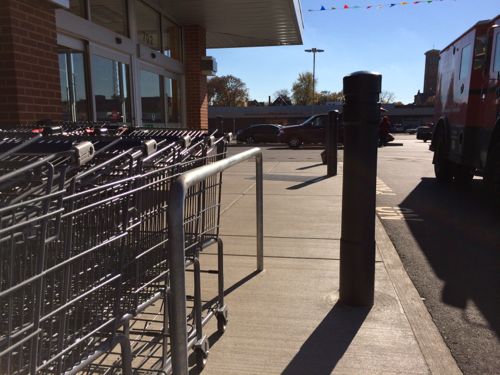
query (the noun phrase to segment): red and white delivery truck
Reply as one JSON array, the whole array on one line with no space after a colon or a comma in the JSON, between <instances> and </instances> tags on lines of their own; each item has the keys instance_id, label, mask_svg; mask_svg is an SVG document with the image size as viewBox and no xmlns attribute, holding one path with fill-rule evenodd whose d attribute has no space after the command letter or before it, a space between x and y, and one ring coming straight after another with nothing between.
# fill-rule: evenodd
<instances>
[{"instance_id":1,"label":"red and white delivery truck","mask_svg":"<svg viewBox=\"0 0 500 375\"><path fill-rule=\"evenodd\" d=\"M500 15L493 19L479 22L441 51L440 57L437 90L435 101L435 127L430 148L434 153L433 160L436 178L441 181L455 181L459 183L469 182L476 175L483 176L486 183L500 193Z\"/></svg>"}]
</instances>

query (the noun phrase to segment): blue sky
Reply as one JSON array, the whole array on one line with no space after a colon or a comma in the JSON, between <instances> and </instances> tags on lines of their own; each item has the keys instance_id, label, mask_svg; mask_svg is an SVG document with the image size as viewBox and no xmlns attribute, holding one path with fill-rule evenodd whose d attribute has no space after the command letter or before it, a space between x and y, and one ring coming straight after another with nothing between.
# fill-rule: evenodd
<instances>
[{"instance_id":1,"label":"blue sky","mask_svg":"<svg viewBox=\"0 0 500 375\"><path fill-rule=\"evenodd\" d=\"M500 0L446 0L425 4L388 7L367 10L361 9L309 12L308 9L341 7L345 4L365 7L370 4L386 4L394 1L388 0L301 0L304 25L303 46L219 49L208 50L207 54L215 57L218 65L218 76L231 74L243 80L249 89L250 98L265 101L279 89L291 89L293 83L301 72L312 71L312 53L305 53L303 49L315 47L326 51L316 55L316 66L317 90L340 91L342 87L342 78L349 73L360 70L379 71L383 76L383 90L393 92L399 101L410 104L418 90L423 90L425 52L433 48L442 49L479 20L490 19L500 14Z\"/></svg>"}]
</instances>

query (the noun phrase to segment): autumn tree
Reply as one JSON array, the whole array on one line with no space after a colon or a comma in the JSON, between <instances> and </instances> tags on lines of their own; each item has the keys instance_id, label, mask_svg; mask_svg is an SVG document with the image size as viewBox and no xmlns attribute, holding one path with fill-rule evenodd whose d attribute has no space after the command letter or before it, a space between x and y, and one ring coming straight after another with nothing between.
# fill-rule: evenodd
<instances>
[{"instance_id":1,"label":"autumn tree","mask_svg":"<svg viewBox=\"0 0 500 375\"><path fill-rule=\"evenodd\" d=\"M225 75L227 76L214 77L208 80L207 84L208 98L209 104L213 106L217 106L240 107L245 105L248 100L248 90L245 83L240 79L231 75Z\"/></svg>"},{"instance_id":2,"label":"autumn tree","mask_svg":"<svg viewBox=\"0 0 500 375\"><path fill-rule=\"evenodd\" d=\"M302 105L314 104L313 86L313 77L312 73L308 72L303 72L305 73L300 73L298 79L293 83L292 90L292 97L295 105Z\"/></svg>"}]
</instances>

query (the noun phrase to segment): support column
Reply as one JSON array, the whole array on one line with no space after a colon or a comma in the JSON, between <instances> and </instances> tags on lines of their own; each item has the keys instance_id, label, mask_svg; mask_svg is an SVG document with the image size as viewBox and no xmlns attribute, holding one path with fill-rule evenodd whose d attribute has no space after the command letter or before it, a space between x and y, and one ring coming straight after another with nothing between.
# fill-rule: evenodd
<instances>
[{"instance_id":1,"label":"support column","mask_svg":"<svg viewBox=\"0 0 500 375\"><path fill-rule=\"evenodd\" d=\"M57 49L57 36L54 6L47 1L41 0L0 0L0 124L15 125L44 119L61 120L59 71Z\"/></svg>"},{"instance_id":2,"label":"support column","mask_svg":"<svg viewBox=\"0 0 500 375\"><path fill-rule=\"evenodd\" d=\"M207 77L201 74L201 58L206 55L206 33L205 29L197 25L192 25L183 27L185 59L184 58L185 73L186 121L187 128L200 129L208 129L208 107L207 84Z\"/></svg>"}]
</instances>

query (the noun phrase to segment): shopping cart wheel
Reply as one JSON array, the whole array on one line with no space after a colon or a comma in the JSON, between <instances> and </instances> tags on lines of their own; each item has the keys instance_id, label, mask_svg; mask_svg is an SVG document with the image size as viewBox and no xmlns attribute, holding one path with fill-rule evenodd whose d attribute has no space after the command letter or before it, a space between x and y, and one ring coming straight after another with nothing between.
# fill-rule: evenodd
<instances>
[{"instance_id":1,"label":"shopping cart wheel","mask_svg":"<svg viewBox=\"0 0 500 375\"><path fill-rule=\"evenodd\" d=\"M207 360L209 352L209 343L205 334L201 339L197 341L194 348L196 360L196 364L197 368L199 371L203 370L207 362Z\"/></svg>"},{"instance_id":2,"label":"shopping cart wheel","mask_svg":"<svg viewBox=\"0 0 500 375\"><path fill-rule=\"evenodd\" d=\"M216 313L217 323L218 332L221 334L225 332L228 321L228 311L225 305L224 306L218 309L217 309Z\"/></svg>"}]
</instances>

